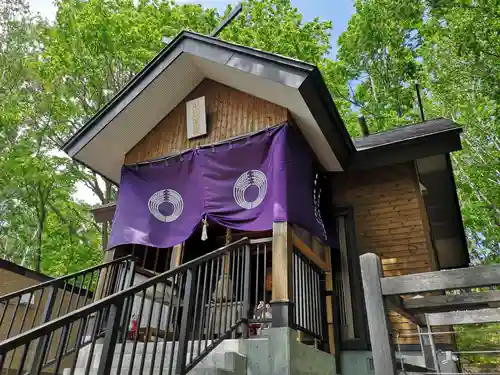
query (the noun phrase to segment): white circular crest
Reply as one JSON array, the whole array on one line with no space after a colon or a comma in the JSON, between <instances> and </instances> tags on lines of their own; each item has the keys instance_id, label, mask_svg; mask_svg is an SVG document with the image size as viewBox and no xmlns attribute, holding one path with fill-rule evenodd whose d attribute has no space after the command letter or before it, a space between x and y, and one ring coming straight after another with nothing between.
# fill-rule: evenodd
<instances>
[{"instance_id":1,"label":"white circular crest","mask_svg":"<svg viewBox=\"0 0 500 375\"><path fill-rule=\"evenodd\" d=\"M148 202L148 206L149 210L154 217L159 220L163 222L172 222L179 218L183 211L184 204L181 195L177 191L170 189L164 189L156 192L151 196ZM171 214L167 215L162 214L159 209L160 205L164 203L169 203L173 205L173 209Z\"/></svg>"},{"instance_id":2,"label":"white circular crest","mask_svg":"<svg viewBox=\"0 0 500 375\"><path fill-rule=\"evenodd\" d=\"M264 173L258 170L250 170L243 173L236 181L233 187L233 196L236 203L241 207L248 210L256 207L260 205L263 201L266 195L267 191L267 179ZM246 200L245 195L246 190L252 186L256 186L258 189L258 193L256 198L252 201Z\"/></svg>"}]
</instances>

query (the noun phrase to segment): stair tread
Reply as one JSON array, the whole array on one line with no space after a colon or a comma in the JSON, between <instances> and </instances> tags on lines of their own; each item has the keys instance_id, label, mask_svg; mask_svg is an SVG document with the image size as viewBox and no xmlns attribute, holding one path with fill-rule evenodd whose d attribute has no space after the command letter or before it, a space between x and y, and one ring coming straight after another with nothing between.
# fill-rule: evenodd
<instances>
[{"instance_id":1,"label":"stair tread","mask_svg":"<svg viewBox=\"0 0 500 375\"><path fill-rule=\"evenodd\" d=\"M247 358L239 352L227 351L229 352L210 352L190 373L194 375L219 375L246 374L246 364ZM152 358L153 352L149 353L146 352L142 373L148 374L153 366L152 374L157 375L168 374L170 365L170 354L166 355L164 360L162 369L159 368L161 361L160 357L156 358L152 367L151 365ZM119 357L115 355L110 375L127 375L130 369L131 354L124 354L120 371L117 371ZM142 354L136 355L132 367L132 374L136 373L141 369ZM94 356L91 370L88 375L96 375L99 362L100 353L98 353L99 357ZM85 374L85 357L77 366L74 375L81 375ZM171 368L175 370L176 362L176 352L174 352L174 357ZM70 375L70 369L65 369L62 375ZM188 359L190 354L187 354Z\"/></svg>"},{"instance_id":2,"label":"stair tread","mask_svg":"<svg viewBox=\"0 0 500 375\"><path fill-rule=\"evenodd\" d=\"M231 375L240 374L242 375L246 373L246 369L241 369L239 372L227 369L219 368L202 367L200 368L196 367L190 371L190 374L195 375L193 374L199 375L203 374L210 375L216 374L217 375ZM98 371L97 369L92 369L86 374L84 368L76 368L73 375L97 375ZM152 371L154 375L168 375L170 370L166 369L160 370L156 369ZM121 375L126 375L130 372L128 368L127 369L123 369L118 373ZM149 368L143 368L143 374L149 374L150 370ZM70 375L70 369L66 369L63 371L63 375ZM117 371L112 369L108 375L117 375ZM133 368L132 374L136 374L138 369ZM172 370L173 373L176 370Z\"/></svg>"}]
</instances>

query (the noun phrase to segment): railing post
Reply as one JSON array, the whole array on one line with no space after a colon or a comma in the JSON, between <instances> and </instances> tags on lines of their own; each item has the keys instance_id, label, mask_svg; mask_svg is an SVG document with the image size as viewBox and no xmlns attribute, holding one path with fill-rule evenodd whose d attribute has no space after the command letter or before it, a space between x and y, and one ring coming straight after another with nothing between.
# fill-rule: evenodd
<instances>
[{"instance_id":1,"label":"railing post","mask_svg":"<svg viewBox=\"0 0 500 375\"><path fill-rule=\"evenodd\" d=\"M383 277L381 263L379 257L371 252L360 256L360 263L367 315L374 367L376 375L396 375L396 364L392 340L390 333L390 324L388 319L386 303L383 297L380 279Z\"/></svg>"},{"instance_id":2,"label":"railing post","mask_svg":"<svg viewBox=\"0 0 500 375\"><path fill-rule=\"evenodd\" d=\"M135 266L136 258L134 257L128 261L126 266L127 270L124 276L124 289L128 288L133 286L134 282L135 274ZM124 303L121 315L122 326L128 327L130 317L132 313L134 299L132 298L128 299L128 297ZM124 340L126 337L126 329L123 336Z\"/></svg>"},{"instance_id":3,"label":"railing post","mask_svg":"<svg viewBox=\"0 0 500 375\"><path fill-rule=\"evenodd\" d=\"M322 339L322 349L327 352L331 353L330 342L329 338L328 317L326 303L327 290L326 283L327 285L326 277L326 273L321 273L319 288L320 293L319 294L321 310L320 319Z\"/></svg>"},{"instance_id":4,"label":"railing post","mask_svg":"<svg viewBox=\"0 0 500 375\"><path fill-rule=\"evenodd\" d=\"M121 301L111 305L106 325L106 332L103 345L97 375L106 375L110 374L114 357L114 353L121 324L121 319L119 319L124 304L122 299ZM125 326L123 329L127 329Z\"/></svg>"},{"instance_id":5,"label":"railing post","mask_svg":"<svg viewBox=\"0 0 500 375\"><path fill-rule=\"evenodd\" d=\"M48 341L50 339L50 335L46 335L38 339L33 357L32 362L30 369L30 374L36 374L38 370L42 368L42 363L44 359ZM56 283L50 287L46 303L45 304L41 324L46 323L50 321L53 309L57 297L58 291L58 287ZM64 298L63 294L60 298Z\"/></svg>"},{"instance_id":6,"label":"railing post","mask_svg":"<svg viewBox=\"0 0 500 375\"><path fill-rule=\"evenodd\" d=\"M186 272L185 290L182 307L182 313L181 324L179 334L179 340L175 374L180 375L185 373L187 357L187 352L189 337L189 333L192 323L195 299L196 288L195 287L195 270L192 268L188 268Z\"/></svg>"},{"instance_id":7,"label":"railing post","mask_svg":"<svg viewBox=\"0 0 500 375\"><path fill-rule=\"evenodd\" d=\"M429 333L427 326L422 326L417 325L417 330L419 335L422 354L424 358L425 363L425 367L435 369L437 370L435 359L436 354L432 348L430 339L434 337Z\"/></svg>"},{"instance_id":8,"label":"railing post","mask_svg":"<svg viewBox=\"0 0 500 375\"><path fill-rule=\"evenodd\" d=\"M424 328L424 330L427 334L429 341L429 342L431 349L432 357L433 361L434 369L438 374L441 372L436 348L435 343L434 337L432 334L432 328L429 323L428 318L426 313L425 315L425 320L427 324Z\"/></svg>"},{"instance_id":9,"label":"railing post","mask_svg":"<svg viewBox=\"0 0 500 375\"><path fill-rule=\"evenodd\" d=\"M243 272L244 272L243 279L243 315L246 320L243 327L243 334L245 338L248 338L249 336L248 322L251 314L250 309L250 276L251 270L250 266L251 258L251 247L247 244L245 247L244 265Z\"/></svg>"},{"instance_id":10,"label":"railing post","mask_svg":"<svg viewBox=\"0 0 500 375\"><path fill-rule=\"evenodd\" d=\"M293 245L293 234L291 226L286 222L274 222L273 227L272 254L272 299L270 303L272 307L272 327L295 327L293 311L293 284L292 267Z\"/></svg>"}]
</instances>

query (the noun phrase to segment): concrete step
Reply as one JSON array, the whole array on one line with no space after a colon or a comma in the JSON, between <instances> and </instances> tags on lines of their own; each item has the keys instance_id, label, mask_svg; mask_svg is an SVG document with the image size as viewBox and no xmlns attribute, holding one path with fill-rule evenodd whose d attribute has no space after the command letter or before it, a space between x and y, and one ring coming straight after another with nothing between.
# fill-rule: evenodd
<instances>
[{"instance_id":1,"label":"concrete step","mask_svg":"<svg viewBox=\"0 0 500 375\"><path fill-rule=\"evenodd\" d=\"M174 363L177 359L178 343L166 342L168 343L159 342L153 354L154 343L137 343L134 353L134 343L129 341L125 344L117 344L114 353L113 367L117 367L121 351L124 350L123 356L122 367L128 367L132 360L132 352L134 355L134 367L140 367L140 362L145 355L145 363L148 364L154 360L154 368L160 367L161 359L165 352L164 366L169 366L170 357L173 357ZM219 346L207 357L203 360L204 362L217 360L218 364L224 363L219 354L226 352L240 352L238 340L227 340L224 344ZM85 368L89 357L90 347L86 346L80 350L77 361L76 368ZM102 349L102 344L96 344L94 349L91 367L97 369L100 361ZM193 359L197 356L198 349L196 341L193 348L194 352ZM200 352L205 349L205 343L203 342L200 348ZM191 341L188 345L188 351L191 350ZM188 352L186 358L190 359L190 353ZM206 345L211 345L210 340Z\"/></svg>"},{"instance_id":2,"label":"concrete step","mask_svg":"<svg viewBox=\"0 0 500 375\"><path fill-rule=\"evenodd\" d=\"M222 353L212 352L199 363L190 373L196 375L211 375L215 374L220 375L231 374L236 375L242 375L246 374L247 360L245 356L235 352L228 352ZM132 353L124 355L120 371L117 371L119 357L115 356L110 374L108 375L128 375L132 359ZM160 368L160 361L161 351L155 360L152 373L155 375L162 374L168 374L170 365L169 356L165 356L163 368ZM149 355L147 350L143 368L142 374L149 374L151 370L151 365L153 357L152 353ZM136 356L133 365L131 373L135 375L140 372L142 355ZM96 373L99 365L100 355L95 353L91 370L88 375ZM85 366L76 368L74 375L85 375ZM175 370L176 362L174 358L172 365L172 374ZM70 369L65 369L62 375L70 375Z\"/></svg>"},{"instance_id":3,"label":"concrete step","mask_svg":"<svg viewBox=\"0 0 500 375\"><path fill-rule=\"evenodd\" d=\"M214 369L196 368L189 372L190 375L245 375L247 371L243 372L235 372L223 369ZM73 375L98 375L98 370L94 369L90 370L87 374L84 369L75 369ZM117 373L117 371L111 371L108 375L129 375L129 369L125 369ZM169 371L156 369L152 374L155 375L169 375ZM65 369L62 375L70 375L70 369ZM150 373L149 369L144 369L143 374L145 375L149 375ZM139 374L133 371L132 374L133 375ZM173 370L171 375L176 375Z\"/></svg>"},{"instance_id":4,"label":"concrete step","mask_svg":"<svg viewBox=\"0 0 500 375\"><path fill-rule=\"evenodd\" d=\"M177 358L178 344L175 345L168 341L165 346L163 343L158 343L154 353L154 343L147 343L147 346L143 343L137 343L136 347L134 352L134 344L132 343L121 344L117 345L114 352L113 368L118 365L118 361L123 349L123 362L122 366L127 366L131 361L133 354L135 359L134 363L139 363L144 355L145 357L145 362L150 363L155 359L155 365L159 367L161 358L163 355L165 358L165 362L168 367L169 360L172 356L176 361ZM90 352L90 347L88 346L81 349L78 358L76 367L85 369ZM92 368L97 368L99 364L102 350L102 344L96 344L94 349ZM194 347L195 353L197 355L197 347ZM190 358L190 353L188 353L186 358ZM204 350L205 346L203 345L200 350ZM191 349L189 345L187 349Z\"/></svg>"},{"instance_id":5,"label":"concrete step","mask_svg":"<svg viewBox=\"0 0 500 375\"><path fill-rule=\"evenodd\" d=\"M149 342L145 343L141 342L138 342L135 351L136 355L141 354L145 351L151 352L154 347L154 342ZM176 353L179 343L177 342L167 341L166 343L161 340L159 340L157 344L157 351L159 350L163 351L164 345L166 346L166 352L169 353L173 345ZM124 354L131 354L133 350L134 344L133 342L126 342ZM202 341L200 345L200 350L203 351L206 347L211 345L212 341L206 341L208 342ZM115 353L120 353L124 344L116 344ZM193 347L196 352L198 347L198 343L196 340ZM188 341L188 350L189 352L192 345L192 341ZM102 349L102 346L99 348Z\"/></svg>"}]
</instances>

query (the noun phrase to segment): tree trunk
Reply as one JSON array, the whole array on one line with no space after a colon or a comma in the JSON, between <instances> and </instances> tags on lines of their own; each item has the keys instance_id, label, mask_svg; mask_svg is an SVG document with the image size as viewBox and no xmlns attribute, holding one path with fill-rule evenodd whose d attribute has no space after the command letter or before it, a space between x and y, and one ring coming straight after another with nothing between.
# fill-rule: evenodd
<instances>
[{"instance_id":1,"label":"tree trunk","mask_svg":"<svg viewBox=\"0 0 500 375\"><path fill-rule=\"evenodd\" d=\"M370 74L370 84L372 92L372 94L374 98L376 103L380 102L378 100L376 89L376 86L373 78Z\"/></svg>"},{"instance_id":2,"label":"tree trunk","mask_svg":"<svg viewBox=\"0 0 500 375\"><path fill-rule=\"evenodd\" d=\"M103 250L107 249L109 237L108 222L104 221L102 224L101 237ZM106 204L110 202L112 194L112 185L109 181L105 181L105 195L104 199L103 204Z\"/></svg>"},{"instance_id":3,"label":"tree trunk","mask_svg":"<svg viewBox=\"0 0 500 375\"><path fill-rule=\"evenodd\" d=\"M41 264L42 244L44 227L45 223L46 215L47 214L44 202L39 202L41 203L40 208L40 215L38 219L38 229L36 239L37 242L35 252L35 271L39 273L41 272Z\"/></svg>"},{"instance_id":4,"label":"tree trunk","mask_svg":"<svg viewBox=\"0 0 500 375\"><path fill-rule=\"evenodd\" d=\"M108 241L108 222L106 221L105 220L102 224L101 234L102 246L103 250L105 250L107 249Z\"/></svg>"}]
</instances>

